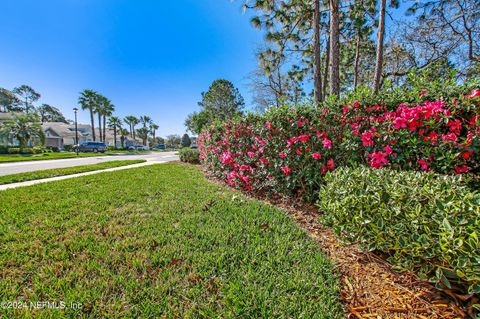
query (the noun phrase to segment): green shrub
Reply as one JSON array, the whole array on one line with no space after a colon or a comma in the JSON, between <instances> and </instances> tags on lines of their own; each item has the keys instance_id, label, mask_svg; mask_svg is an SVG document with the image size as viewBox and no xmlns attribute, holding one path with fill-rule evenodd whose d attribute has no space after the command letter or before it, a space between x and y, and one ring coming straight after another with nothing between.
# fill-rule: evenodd
<instances>
[{"instance_id":1,"label":"green shrub","mask_svg":"<svg viewBox=\"0 0 480 319\"><path fill-rule=\"evenodd\" d=\"M1 146L0 147L0 154L8 154L8 146L3 145Z\"/></svg>"},{"instance_id":2,"label":"green shrub","mask_svg":"<svg viewBox=\"0 0 480 319\"><path fill-rule=\"evenodd\" d=\"M200 163L199 157L199 153L197 149L192 149L185 147L187 148L182 148L179 152L180 161L194 164L196 164Z\"/></svg>"},{"instance_id":3,"label":"green shrub","mask_svg":"<svg viewBox=\"0 0 480 319\"><path fill-rule=\"evenodd\" d=\"M21 151L20 148L16 147L11 147L9 148L8 149L8 154L20 154Z\"/></svg>"},{"instance_id":4,"label":"green shrub","mask_svg":"<svg viewBox=\"0 0 480 319\"><path fill-rule=\"evenodd\" d=\"M468 290L468 293L480 293L480 246L478 236L480 236L480 195L461 183L458 177L439 176L432 173L408 172L399 172L387 169L376 170L365 167L355 168L344 167L325 175L325 183L320 189L318 206L324 213L322 221L333 228L337 235L351 242L357 242L363 247L371 251L381 252L388 255L388 259L396 268L416 271L420 277L436 283L438 288L451 288L452 284Z\"/></svg>"},{"instance_id":5,"label":"green shrub","mask_svg":"<svg viewBox=\"0 0 480 319\"><path fill-rule=\"evenodd\" d=\"M59 147L55 146L49 146L45 148L47 149L45 150L52 152L57 152L61 151L59 149Z\"/></svg>"},{"instance_id":6,"label":"green shrub","mask_svg":"<svg viewBox=\"0 0 480 319\"><path fill-rule=\"evenodd\" d=\"M64 145L64 150L68 152L73 151L74 151L74 145Z\"/></svg>"}]
</instances>

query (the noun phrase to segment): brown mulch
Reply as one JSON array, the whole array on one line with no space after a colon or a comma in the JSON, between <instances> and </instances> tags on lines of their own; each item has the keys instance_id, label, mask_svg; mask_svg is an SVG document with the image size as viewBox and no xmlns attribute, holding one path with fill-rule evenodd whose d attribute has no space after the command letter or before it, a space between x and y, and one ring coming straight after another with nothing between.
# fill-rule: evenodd
<instances>
[{"instance_id":1,"label":"brown mulch","mask_svg":"<svg viewBox=\"0 0 480 319\"><path fill-rule=\"evenodd\" d=\"M361 251L357 245L341 245L332 230L322 225L318 221L319 213L315 206L289 197L283 197L271 198L258 193L244 192L246 196L262 201L280 208L287 212L320 246L325 253L333 260L341 282L341 299L343 303L347 318L424 318L469 318L467 312L457 303L411 273L396 273L388 262L372 253ZM202 169L206 177L211 181L223 185L227 185L213 176L207 171Z\"/></svg>"}]
</instances>

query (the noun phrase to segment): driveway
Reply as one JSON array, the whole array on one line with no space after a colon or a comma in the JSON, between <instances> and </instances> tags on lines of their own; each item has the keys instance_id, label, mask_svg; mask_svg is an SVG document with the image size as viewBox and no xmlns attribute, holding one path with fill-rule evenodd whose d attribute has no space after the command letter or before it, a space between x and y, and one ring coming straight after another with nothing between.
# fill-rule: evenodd
<instances>
[{"instance_id":1,"label":"driveway","mask_svg":"<svg viewBox=\"0 0 480 319\"><path fill-rule=\"evenodd\" d=\"M33 171L77 166L84 165L97 164L103 162L119 160L140 159L144 159L148 162L156 162L160 163L164 162L175 161L179 159L175 152L152 152L145 154L133 154L117 155L79 158L34 161L30 161L7 163L0 163L0 176Z\"/></svg>"}]
</instances>

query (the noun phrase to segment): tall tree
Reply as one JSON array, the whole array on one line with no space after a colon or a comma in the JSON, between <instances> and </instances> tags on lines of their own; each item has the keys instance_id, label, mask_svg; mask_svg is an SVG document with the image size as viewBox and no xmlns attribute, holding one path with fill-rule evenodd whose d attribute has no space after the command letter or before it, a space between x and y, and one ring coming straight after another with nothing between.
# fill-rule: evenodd
<instances>
[{"instance_id":1,"label":"tall tree","mask_svg":"<svg viewBox=\"0 0 480 319\"><path fill-rule=\"evenodd\" d=\"M106 127L107 117L111 116L115 110L115 106L112 103L108 98L103 97L101 101L103 105L102 110L103 108L103 114L102 112L103 120L103 141L105 144L106 140Z\"/></svg>"},{"instance_id":2,"label":"tall tree","mask_svg":"<svg viewBox=\"0 0 480 319\"><path fill-rule=\"evenodd\" d=\"M121 141L121 145L122 149L125 148L125 141L128 137L130 133L129 130L126 129L122 127L119 131Z\"/></svg>"},{"instance_id":3,"label":"tall tree","mask_svg":"<svg viewBox=\"0 0 480 319\"><path fill-rule=\"evenodd\" d=\"M96 140L94 117L95 108L97 103L98 95L95 91L91 90L84 90L84 91L80 93L80 98L79 96L78 104L81 106L82 110L89 110L90 114L91 125L92 135L93 141L97 141Z\"/></svg>"},{"instance_id":4,"label":"tall tree","mask_svg":"<svg viewBox=\"0 0 480 319\"><path fill-rule=\"evenodd\" d=\"M338 0L329 0L330 16L330 94L339 96L340 92L340 22L339 5Z\"/></svg>"},{"instance_id":5,"label":"tall tree","mask_svg":"<svg viewBox=\"0 0 480 319\"><path fill-rule=\"evenodd\" d=\"M4 88L0 88L0 112L6 112L21 111L22 109L20 106L20 101L16 95L11 91Z\"/></svg>"},{"instance_id":6,"label":"tall tree","mask_svg":"<svg viewBox=\"0 0 480 319\"><path fill-rule=\"evenodd\" d=\"M17 94L22 100L24 104L24 109L27 114L34 110L33 102L37 101L41 96L41 95L28 85L22 85L13 89L13 93Z\"/></svg>"},{"instance_id":7,"label":"tall tree","mask_svg":"<svg viewBox=\"0 0 480 319\"><path fill-rule=\"evenodd\" d=\"M108 121L108 124L109 128L113 129L114 133L114 147L116 150L117 146L117 131L122 129L122 122L120 118L116 116L111 116Z\"/></svg>"},{"instance_id":8,"label":"tall tree","mask_svg":"<svg viewBox=\"0 0 480 319\"><path fill-rule=\"evenodd\" d=\"M181 142L181 146L184 147L189 147L191 144L191 140L188 134L185 133L182 137Z\"/></svg>"},{"instance_id":9,"label":"tall tree","mask_svg":"<svg viewBox=\"0 0 480 319\"><path fill-rule=\"evenodd\" d=\"M320 41L320 0L314 0L314 11L312 25L313 23L314 34L313 38L314 56L314 62L313 66L314 72L314 100L317 107L323 99L322 92L322 75L321 64Z\"/></svg>"},{"instance_id":10,"label":"tall tree","mask_svg":"<svg viewBox=\"0 0 480 319\"><path fill-rule=\"evenodd\" d=\"M374 82L373 81L374 92L378 92L381 84L382 79L383 65L383 54L385 31L385 20L386 4L386 0L380 0L380 4L379 19L377 35L376 63L375 69Z\"/></svg>"},{"instance_id":11,"label":"tall tree","mask_svg":"<svg viewBox=\"0 0 480 319\"><path fill-rule=\"evenodd\" d=\"M152 135L153 141L152 145L154 145L156 142L156 130L160 129L158 128L160 127L156 124L152 122L150 126L150 134Z\"/></svg>"},{"instance_id":12,"label":"tall tree","mask_svg":"<svg viewBox=\"0 0 480 319\"><path fill-rule=\"evenodd\" d=\"M48 104L42 104L41 106L37 108L37 112L39 115L42 123L47 122L59 122L68 123L68 121L64 116L59 109Z\"/></svg>"},{"instance_id":13,"label":"tall tree","mask_svg":"<svg viewBox=\"0 0 480 319\"><path fill-rule=\"evenodd\" d=\"M99 94L97 94L95 107L94 110L94 111L97 115L98 121L98 125L99 141L102 142L104 141L104 138L102 134L103 133L102 128L102 117L104 113L104 100L107 99L103 96Z\"/></svg>"},{"instance_id":14,"label":"tall tree","mask_svg":"<svg viewBox=\"0 0 480 319\"><path fill-rule=\"evenodd\" d=\"M147 127L144 127L137 129L137 134L142 140L142 144L145 145L146 145L149 133L149 129Z\"/></svg>"},{"instance_id":15,"label":"tall tree","mask_svg":"<svg viewBox=\"0 0 480 319\"><path fill-rule=\"evenodd\" d=\"M220 79L214 81L207 92L202 92L202 101L197 104L203 109L197 113L190 114L187 118L185 123L190 130L194 129L196 134L197 133L201 132L204 127L217 120L223 121L241 113L244 106L244 100L237 88L228 80Z\"/></svg>"},{"instance_id":16,"label":"tall tree","mask_svg":"<svg viewBox=\"0 0 480 319\"><path fill-rule=\"evenodd\" d=\"M131 116L127 116L124 118L124 122L129 125L129 129L130 137L133 138L133 130L132 125L136 120L136 118L137 117L129 115Z\"/></svg>"}]
</instances>

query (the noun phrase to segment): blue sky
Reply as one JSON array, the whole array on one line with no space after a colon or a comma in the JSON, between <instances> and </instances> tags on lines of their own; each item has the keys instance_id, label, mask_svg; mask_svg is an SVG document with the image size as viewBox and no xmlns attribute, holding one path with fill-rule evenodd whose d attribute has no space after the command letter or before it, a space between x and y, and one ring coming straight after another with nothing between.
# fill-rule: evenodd
<instances>
[{"instance_id":1,"label":"blue sky","mask_svg":"<svg viewBox=\"0 0 480 319\"><path fill-rule=\"evenodd\" d=\"M0 86L10 89L21 84L28 84L42 94L41 103L47 103L58 107L69 118L73 118L73 111L80 91L84 89L94 89L111 99L116 106L116 115L150 115L160 127L157 134L163 136L174 133L181 134L185 131L183 121L187 114L198 109L201 91L206 91L213 80L220 78L231 80L240 90L249 105L250 97L246 76L256 67L256 61L253 53L263 36L250 25L248 15L242 14L240 1L217 0L6 0L1 3L0 18L0 31L2 35L2 46L0 50ZM88 113L80 111L79 122L88 123Z\"/></svg>"}]
</instances>

